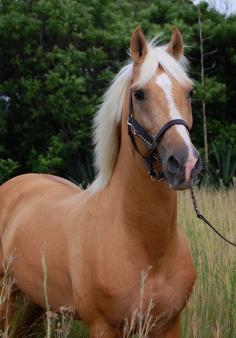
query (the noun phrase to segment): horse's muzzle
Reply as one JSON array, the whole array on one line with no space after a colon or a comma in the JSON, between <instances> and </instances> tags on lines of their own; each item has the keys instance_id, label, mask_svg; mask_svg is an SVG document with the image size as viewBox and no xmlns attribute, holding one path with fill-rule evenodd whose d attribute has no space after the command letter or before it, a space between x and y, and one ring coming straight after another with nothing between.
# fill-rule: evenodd
<instances>
[{"instance_id":1,"label":"horse's muzzle","mask_svg":"<svg viewBox=\"0 0 236 338\"><path fill-rule=\"evenodd\" d=\"M190 153L187 149L183 149L179 151L168 156L165 160L163 164L163 169L167 180L171 187L176 190L181 190L189 188L194 185L198 183L198 175L200 174L202 167L202 162L199 154L193 146Z\"/></svg>"}]
</instances>

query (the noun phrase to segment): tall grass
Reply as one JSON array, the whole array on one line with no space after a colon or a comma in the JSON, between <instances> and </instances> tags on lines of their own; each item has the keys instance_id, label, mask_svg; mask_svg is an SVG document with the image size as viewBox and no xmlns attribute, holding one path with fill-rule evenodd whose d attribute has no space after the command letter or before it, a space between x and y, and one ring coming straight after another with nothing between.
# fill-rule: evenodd
<instances>
[{"instance_id":1,"label":"tall grass","mask_svg":"<svg viewBox=\"0 0 236 338\"><path fill-rule=\"evenodd\" d=\"M187 306L182 315L182 338L236 338L236 276L236 249L227 244L221 239L204 223L195 217L189 192L179 193L179 224L189 240L198 277L196 281L192 294ZM212 190L201 189L201 191L196 191L196 195L201 212L226 236L230 239L236 241L236 190Z\"/></svg>"},{"instance_id":2,"label":"tall grass","mask_svg":"<svg viewBox=\"0 0 236 338\"><path fill-rule=\"evenodd\" d=\"M192 205L190 194L187 190L186 192L179 192L179 205L178 222L181 228L188 238L192 253L198 277L188 304L182 314L182 319L181 323L182 329L182 338L236 338L236 306L235 302L236 280L236 252L235 248L231 247L216 236L208 226L196 218ZM235 241L236 225L236 189L218 191L209 189L201 189L201 191L196 190L196 195L200 209L205 216L226 236ZM42 317L41 324L34 327L31 334L23 337L71 338L88 338L88 333L86 327L82 324L72 320L72 310L63 308L60 314L56 314L48 310ZM139 334L134 337L147 337L150 330L155 322L155 319L145 314L140 317L140 312L142 315L142 293L145 287L146 271L141 279L140 296L140 308L131 318L131 322L127 322L124 329L123 338L131 337L135 323L139 319L138 329ZM13 321L9 327L8 332L2 333L2 337L7 338L11 337L11 327L17 327L16 322L22 319L19 308L24 308L25 300L19 300L18 312ZM2 282L9 290L9 283L6 278ZM4 294L1 294L1 298L3 302ZM150 299L150 308L151 310L152 304Z\"/></svg>"}]
</instances>

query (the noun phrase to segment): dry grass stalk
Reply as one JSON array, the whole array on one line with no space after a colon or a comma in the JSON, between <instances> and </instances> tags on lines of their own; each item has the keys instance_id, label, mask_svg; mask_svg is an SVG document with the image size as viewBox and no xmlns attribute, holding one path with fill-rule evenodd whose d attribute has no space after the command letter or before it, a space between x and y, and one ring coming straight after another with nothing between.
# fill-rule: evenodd
<instances>
[{"instance_id":1,"label":"dry grass stalk","mask_svg":"<svg viewBox=\"0 0 236 338\"><path fill-rule=\"evenodd\" d=\"M145 284L148 274L152 267L150 265L147 270L141 273L140 290L140 296L139 305L137 309L133 311L130 318L125 318L123 331L122 338L130 338L137 330L137 338L147 338L153 329L156 325L159 317L153 317L152 310L155 305L150 293L150 299L147 305L144 304Z\"/></svg>"},{"instance_id":2,"label":"dry grass stalk","mask_svg":"<svg viewBox=\"0 0 236 338\"><path fill-rule=\"evenodd\" d=\"M44 297L46 309L46 338L51 338L51 331L52 323L55 318L55 314L51 311L50 310L48 299L47 288L47 269L45 257L45 242L41 252L41 261L43 273L43 283Z\"/></svg>"},{"instance_id":3,"label":"dry grass stalk","mask_svg":"<svg viewBox=\"0 0 236 338\"><path fill-rule=\"evenodd\" d=\"M58 318L57 326L55 329L55 338L65 338L69 337L70 332L73 324L73 320L75 313L75 309L72 307L61 307L60 312L60 314Z\"/></svg>"},{"instance_id":4,"label":"dry grass stalk","mask_svg":"<svg viewBox=\"0 0 236 338\"><path fill-rule=\"evenodd\" d=\"M11 294L14 292L15 288L16 281L12 274L11 273L11 265L15 258L15 256L13 255L9 255L5 261L3 262L4 274L2 279L0 282L0 311L1 319L4 323L4 327L0 331L0 333L3 338L7 338L11 336L10 335L11 323L8 323L8 317L10 313L11 309L10 310Z\"/></svg>"}]
</instances>

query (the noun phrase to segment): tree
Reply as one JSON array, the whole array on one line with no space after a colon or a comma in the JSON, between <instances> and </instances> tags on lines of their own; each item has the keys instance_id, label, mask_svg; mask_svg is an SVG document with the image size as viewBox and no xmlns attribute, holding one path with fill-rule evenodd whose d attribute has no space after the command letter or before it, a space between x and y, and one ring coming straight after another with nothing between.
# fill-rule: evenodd
<instances>
[{"instance_id":1,"label":"tree","mask_svg":"<svg viewBox=\"0 0 236 338\"><path fill-rule=\"evenodd\" d=\"M201 88L203 96L201 102L202 100L202 105L203 125L204 145L205 164L205 168L207 172L208 170L208 160L209 162L208 149L207 130L206 108L206 104L204 95L205 93L205 78L204 59L204 42L202 29L202 25L201 10L199 5L198 8L198 16L199 34L200 46L201 66Z\"/></svg>"}]
</instances>

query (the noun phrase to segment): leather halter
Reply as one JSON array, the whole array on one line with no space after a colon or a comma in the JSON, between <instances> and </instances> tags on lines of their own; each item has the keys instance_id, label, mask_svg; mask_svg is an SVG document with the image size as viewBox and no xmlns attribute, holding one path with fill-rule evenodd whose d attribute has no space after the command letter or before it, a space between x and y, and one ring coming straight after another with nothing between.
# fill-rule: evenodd
<instances>
[{"instance_id":1,"label":"leather halter","mask_svg":"<svg viewBox=\"0 0 236 338\"><path fill-rule=\"evenodd\" d=\"M133 116L134 111L133 107L132 92L131 90L129 101L129 114L127 122L128 126L128 133L133 145L136 150L145 161L147 166L149 175L153 181L160 181L165 179L164 171L158 171L153 168L153 162L158 161L161 165L161 161L157 147L166 131L174 125L184 125L188 131L191 131L186 121L182 119L174 119L167 122L159 131L155 136L150 135L146 129L141 126L138 122ZM135 140L135 136L139 137L143 143L144 143L148 150L148 156L143 156L140 152L138 148Z\"/></svg>"}]
</instances>

